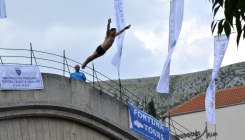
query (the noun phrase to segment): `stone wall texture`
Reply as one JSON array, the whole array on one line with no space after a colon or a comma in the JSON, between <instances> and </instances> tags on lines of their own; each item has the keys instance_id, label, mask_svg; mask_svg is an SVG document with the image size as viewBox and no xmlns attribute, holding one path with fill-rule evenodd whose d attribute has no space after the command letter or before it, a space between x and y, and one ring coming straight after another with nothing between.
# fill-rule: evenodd
<instances>
[{"instance_id":1,"label":"stone wall texture","mask_svg":"<svg viewBox=\"0 0 245 140\"><path fill-rule=\"evenodd\" d=\"M79 81L58 75L50 74L42 74L44 86L44 90L16 91L13 90L9 91L4 90L0 91L0 139L3 140L108 140L112 139L133 140L144 139L129 130L129 121L127 105L114 97L104 93L93 87L88 83Z\"/></svg>"}]
</instances>

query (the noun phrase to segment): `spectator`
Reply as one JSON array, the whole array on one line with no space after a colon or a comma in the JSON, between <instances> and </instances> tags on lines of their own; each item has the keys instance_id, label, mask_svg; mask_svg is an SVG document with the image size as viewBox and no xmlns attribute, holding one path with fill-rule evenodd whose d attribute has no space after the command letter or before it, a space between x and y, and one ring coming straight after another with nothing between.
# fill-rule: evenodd
<instances>
[{"instance_id":1,"label":"spectator","mask_svg":"<svg viewBox=\"0 0 245 140\"><path fill-rule=\"evenodd\" d=\"M76 79L82 81L86 81L86 77L84 73L83 72L79 72L80 70L80 66L79 65L75 65L74 70L75 68L75 72L70 74L70 78Z\"/></svg>"}]
</instances>

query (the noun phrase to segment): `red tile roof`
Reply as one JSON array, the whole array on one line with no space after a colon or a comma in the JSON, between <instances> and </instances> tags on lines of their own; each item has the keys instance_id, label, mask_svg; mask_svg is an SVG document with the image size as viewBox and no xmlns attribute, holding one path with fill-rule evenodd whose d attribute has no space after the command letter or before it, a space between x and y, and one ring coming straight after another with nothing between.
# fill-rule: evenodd
<instances>
[{"instance_id":1,"label":"red tile roof","mask_svg":"<svg viewBox=\"0 0 245 140\"><path fill-rule=\"evenodd\" d=\"M220 90L216 91L216 108L219 107L227 106L237 104L244 102L245 102L245 86L239 86L241 87L237 87L228 89ZM190 112L196 111L205 110L205 99L206 93L201 93L189 100L171 110L170 109L170 114L173 115Z\"/></svg>"}]
</instances>

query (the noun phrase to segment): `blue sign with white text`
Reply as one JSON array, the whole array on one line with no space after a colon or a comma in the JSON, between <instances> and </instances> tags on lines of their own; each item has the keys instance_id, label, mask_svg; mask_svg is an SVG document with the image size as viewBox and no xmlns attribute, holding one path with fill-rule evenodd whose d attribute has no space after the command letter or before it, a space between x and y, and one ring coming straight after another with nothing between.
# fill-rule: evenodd
<instances>
[{"instance_id":1,"label":"blue sign with white text","mask_svg":"<svg viewBox=\"0 0 245 140\"><path fill-rule=\"evenodd\" d=\"M141 136L149 140L169 140L170 138L170 133L168 127L167 127L150 115L142 111L130 104L128 104L129 113L130 127L131 130Z\"/></svg>"}]
</instances>

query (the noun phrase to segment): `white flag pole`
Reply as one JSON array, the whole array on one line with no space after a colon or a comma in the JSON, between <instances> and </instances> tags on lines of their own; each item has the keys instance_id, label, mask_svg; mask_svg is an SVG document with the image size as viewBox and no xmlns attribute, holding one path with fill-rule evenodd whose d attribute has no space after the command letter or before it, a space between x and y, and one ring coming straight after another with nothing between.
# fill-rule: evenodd
<instances>
[{"instance_id":1,"label":"white flag pole","mask_svg":"<svg viewBox=\"0 0 245 140\"><path fill-rule=\"evenodd\" d=\"M167 108L168 112L169 128L169 131L171 131L170 122L170 95L169 93L167 98L168 104ZM170 7L169 20L169 36L168 47L168 51L169 53L170 45L170 25L171 21L170 23L171 12L171 8L172 8L171 4L171 0L170 1ZM169 76L170 67L170 63L169 65L168 69L169 67L168 74Z\"/></svg>"},{"instance_id":2,"label":"white flag pole","mask_svg":"<svg viewBox=\"0 0 245 140\"><path fill-rule=\"evenodd\" d=\"M183 19L184 5L184 0L170 0L170 5L169 24L169 32L168 51L168 55L165 62L159 81L157 86L156 91L160 93L169 93L169 81L170 77L169 76L170 70L171 56L173 52L177 42L180 32L182 24ZM168 113L169 127L169 131L170 129L170 93L167 97L168 103Z\"/></svg>"},{"instance_id":3,"label":"white flag pole","mask_svg":"<svg viewBox=\"0 0 245 140\"><path fill-rule=\"evenodd\" d=\"M220 68L222 62L227 49L229 41L226 35L219 35L221 36L216 36L214 40L215 44L214 47L214 62L213 67L212 78L210 83L207 89L206 94L205 101L205 105L207 121L211 123L212 124L216 124L215 106L215 90L216 88L215 83L215 79L217 75Z\"/></svg>"},{"instance_id":4,"label":"white flag pole","mask_svg":"<svg viewBox=\"0 0 245 140\"><path fill-rule=\"evenodd\" d=\"M7 18L6 10L4 0L0 0L0 18Z\"/></svg>"},{"instance_id":5,"label":"white flag pole","mask_svg":"<svg viewBox=\"0 0 245 140\"><path fill-rule=\"evenodd\" d=\"M125 33L125 31L117 36L117 51L113 58L112 59L111 64L115 66L115 67L118 71L119 86L120 90L120 98L122 101L122 90L120 76L120 66L122 53L124 37ZM115 16L115 20L117 32L120 31L125 28L125 22L124 13L123 0L114 0L114 6Z\"/></svg>"}]
</instances>

